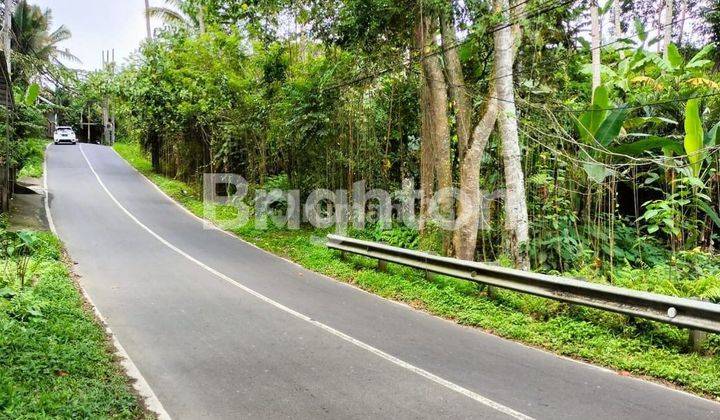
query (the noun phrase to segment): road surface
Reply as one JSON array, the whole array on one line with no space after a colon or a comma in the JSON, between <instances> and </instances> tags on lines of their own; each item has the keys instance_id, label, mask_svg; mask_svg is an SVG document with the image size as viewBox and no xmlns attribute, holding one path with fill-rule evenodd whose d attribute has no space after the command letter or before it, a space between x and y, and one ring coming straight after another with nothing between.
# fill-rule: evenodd
<instances>
[{"instance_id":1,"label":"road surface","mask_svg":"<svg viewBox=\"0 0 720 420\"><path fill-rule=\"evenodd\" d=\"M81 283L170 416L179 419L212 418L538 418L616 418L669 419L720 418L720 404L671 389L556 356L465 327L459 326L310 272L219 231L204 229L202 223L164 196L109 148L85 144L78 146L50 146L47 155L49 206L57 231L76 263Z\"/></svg>"}]
</instances>

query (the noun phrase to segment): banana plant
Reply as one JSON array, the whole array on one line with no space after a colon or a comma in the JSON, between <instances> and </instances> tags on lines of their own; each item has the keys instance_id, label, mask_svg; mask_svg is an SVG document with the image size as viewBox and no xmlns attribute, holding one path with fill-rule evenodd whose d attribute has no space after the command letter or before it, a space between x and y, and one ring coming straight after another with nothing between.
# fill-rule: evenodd
<instances>
[{"instance_id":1,"label":"banana plant","mask_svg":"<svg viewBox=\"0 0 720 420\"><path fill-rule=\"evenodd\" d=\"M623 144L611 148L612 152L633 156L637 156L653 150L662 150L667 157L686 155L694 176L699 177L703 162L708 156L707 149L716 145L717 139L720 129L720 123L716 124L708 133L704 133L699 107L699 99L692 99L687 101L684 121L685 135L682 143L673 138L654 136L642 136L643 139L630 143Z\"/></svg>"},{"instance_id":2,"label":"banana plant","mask_svg":"<svg viewBox=\"0 0 720 420\"><path fill-rule=\"evenodd\" d=\"M709 67L714 66L714 61L706 58L715 50L715 44L709 44L704 47L691 58L687 62L675 44L670 43L667 49L667 58L655 53L648 53L648 58L667 76L671 77L674 86L685 85L692 89L706 88L707 89L720 89L720 84L706 77ZM661 77L658 81L662 85Z\"/></svg>"},{"instance_id":3,"label":"banana plant","mask_svg":"<svg viewBox=\"0 0 720 420\"><path fill-rule=\"evenodd\" d=\"M704 145L706 149L708 149L717 146L719 142L718 135L720 135L720 122L717 122L705 135Z\"/></svg>"},{"instance_id":4,"label":"banana plant","mask_svg":"<svg viewBox=\"0 0 720 420\"><path fill-rule=\"evenodd\" d=\"M705 159L706 153L704 138L704 133L700 116L699 103L699 99L692 99L687 101L686 107L685 124L685 131L684 148L694 176L699 177L702 167L702 163Z\"/></svg>"},{"instance_id":5,"label":"banana plant","mask_svg":"<svg viewBox=\"0 0 720 420\"><path fill-rule=\"evenodd\" d=\"M693 192L693 201L699 210L708 216L716 225L720 227L720 218L711 206L712 201L710 197L701 192L706 187L704 182L700 178L703 163L709 156L707 148L715 145L719 122L706 134L703 129L699 103L699 99L691 99L686 103L684 148L690 167L690 171L692 176L687 178L695 181Z\"/></svg>"},{"instance_id":6,"label":"banana plant","mask_svg":"<svg viewBox=\"0 0 720 420\"><path fill-rule=\"evenodd\" d=\"M614 172L600 162L603 149L608 149L614 141L619 136L629 112L625 106L616 107L610 100L607 87L601 85L595 89L591 106L576 121L579 134L583 143L591 147L587 150L583 150L581 154L586 163L583 164L583 168L590 179L600 184Z\"/></svg>"},{"instance_id":7,"label":"banana plant","mask_svg":"<svg viewBox=\"0 0 720 420\"><path fill-rule=\"evenodd\" d=\"M15 103L21 103L27 106L31 106L35 105L39 96L41 88L39 84L35 83L31 83L27 88L25 92L16 92L15 97Z\"/></svg>"}]
</instances>

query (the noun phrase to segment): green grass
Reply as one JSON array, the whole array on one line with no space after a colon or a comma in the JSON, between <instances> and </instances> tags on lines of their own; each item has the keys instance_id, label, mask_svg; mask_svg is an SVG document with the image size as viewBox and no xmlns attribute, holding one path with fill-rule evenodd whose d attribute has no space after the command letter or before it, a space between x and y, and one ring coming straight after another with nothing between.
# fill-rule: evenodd
<instances>
[{"instance_id":1,"label":"green grass","mask_svg":"<svg viewBox=\"0 0 720 420\"><path fill-rule=\"evenodd\" d=\"M8 241L13 241L11 234L3 232L3 273L0 278L0 418L26 419L39 418L150 418L133 392L128 380L117 362L103 328L85 305L61 257L61 245L55 237L48 233L31 234L36 240L35 250L30 258L28 281L22 289L17 274L17 259L6 256Z\"/></svg>"},{"instance_id":2,"label":"green grass","mask_svg":"<svg viewBox=\"0 0 720 420\"><path fill-rule=\"evenodd\" d=\"M321 245L326 232L306 229L294 231L276 229L260 230L248 225L233 232L238 236L271 252L289 258L310 269L356 286L384 297L407 303L415 307L464 325L477 327L501 336L568 356L611 368L670 382L687 390L716 398L720 397L720 337L711 334L706 350L711 356L703 356L689 352L687 341L687 331L665 325L642 320L631 321L623 316L506 291L497 290L490 296L474 284L440 276L428 279L419 271L391 264L387 274L375 270L373 261L360 257L338 258L338 254ZM202 216L202 206L197 189L176 180L171 180L154 173L146 157L134 143L116 144L118 152L162 189L197 215Z\"/></svg>"},{"instance_id":3,"label":"green grass","mask_svg":"<svg viewBox=\"0 0 720 420\"><path fill-rule=\"evenodd\" d=\"M24 164L18 175L18 178L23 178L27 177L32 178L39 178L43 176L44 154L48 141L44 139L31 138L23 141L22 149L24 158Z\"/></svg>"}]
</instances>

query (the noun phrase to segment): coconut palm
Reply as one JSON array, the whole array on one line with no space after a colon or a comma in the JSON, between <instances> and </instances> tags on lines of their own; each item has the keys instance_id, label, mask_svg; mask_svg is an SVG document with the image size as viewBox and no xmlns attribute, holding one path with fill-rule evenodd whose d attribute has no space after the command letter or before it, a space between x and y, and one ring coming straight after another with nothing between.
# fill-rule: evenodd
<instances>
[{"instance_id":1,"label":"coconut palm","mask_svg":"<svg viewBox=\"0 0 720 420\"><path fill-rule=\"evenodd\" d=\"M42 62L51 62L58 65L60 59L75 62L81 61L67 50L60 49L58 44L70 38L72 33L63 25L51 31L53 19L50 8L44 11L37 6L28 4L26 0L20 0L12 16L12 48L15 52Z\"/></svg>"},{"instance_id":2,"label":"coconut palm","mask_svg":"<svg viewBox=\"0 0 720 420\"><path fill-rule=\"evenodd\" d=\"M169 25L186 28L199 28L201 32L204 32L204 23L202 7L198 4L194 9L198 12L194 14L187 13L188 9L192 11L193 7L188 0L164 0L166 7L147 6L146 11L146 16L153 18L157 18Z\"/></svg>"}]
</instances>

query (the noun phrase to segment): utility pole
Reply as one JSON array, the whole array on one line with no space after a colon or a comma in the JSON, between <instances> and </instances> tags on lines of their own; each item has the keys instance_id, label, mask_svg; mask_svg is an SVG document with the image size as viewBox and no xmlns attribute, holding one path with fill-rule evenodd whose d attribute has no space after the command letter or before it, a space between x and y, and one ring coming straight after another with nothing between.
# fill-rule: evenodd
<instances>
[{"instance_id":1,"label":"utility pole","mask_svg":"<svg viewBox=\"0 0 720 420\"><path fill-rule=\"evenodd\" d=\"M150 16L149 11L150 11L150 7L149 0L145 0L145 17L146 21L147 39L150 40L152 39L152 32Z\"/></svg>"},{"instance_id":2,"label":"utility pole","mask_svg":"<svg viewBox=\"0 0 720 420\"><path fill-rule=\"evenodd\" d=\"M111 145L114 145L116 139L115 120L114 108L112 108L110 113L111 133ZM116 62L115 61L115 51L116 50L112 49L112 53L110 69L112 76L114 79Z\"/></svg>"},{"instance_id":3,"label":"utility pole","mask_svg":"<svg viewBox=\"0 0 720 420\"><path fill-rule=\"evenodd\" d=\"M102 144L108 145L109 143L108 123L109 117L109 101L106 95L103 99L102 108L102 115L103 135L103 139ZM106 50L102 50L102 70L107 72L109 58Z\"/></svg>"},{"instance_id":4,"label":"utility pole","mask_svg":"<svg viewBox=\"0 0 720 420\"><path fill-rule=\"evenodd\" d=\"M110 98L106 95L103 101L102 119L103 125L103 130L104 144L113 146L115 139L114 115L111 115L110 108ZM103 70L114 76L115 60L114 48L113 50L102 51L103 59Z\"/></svg>"}]
</instances>

